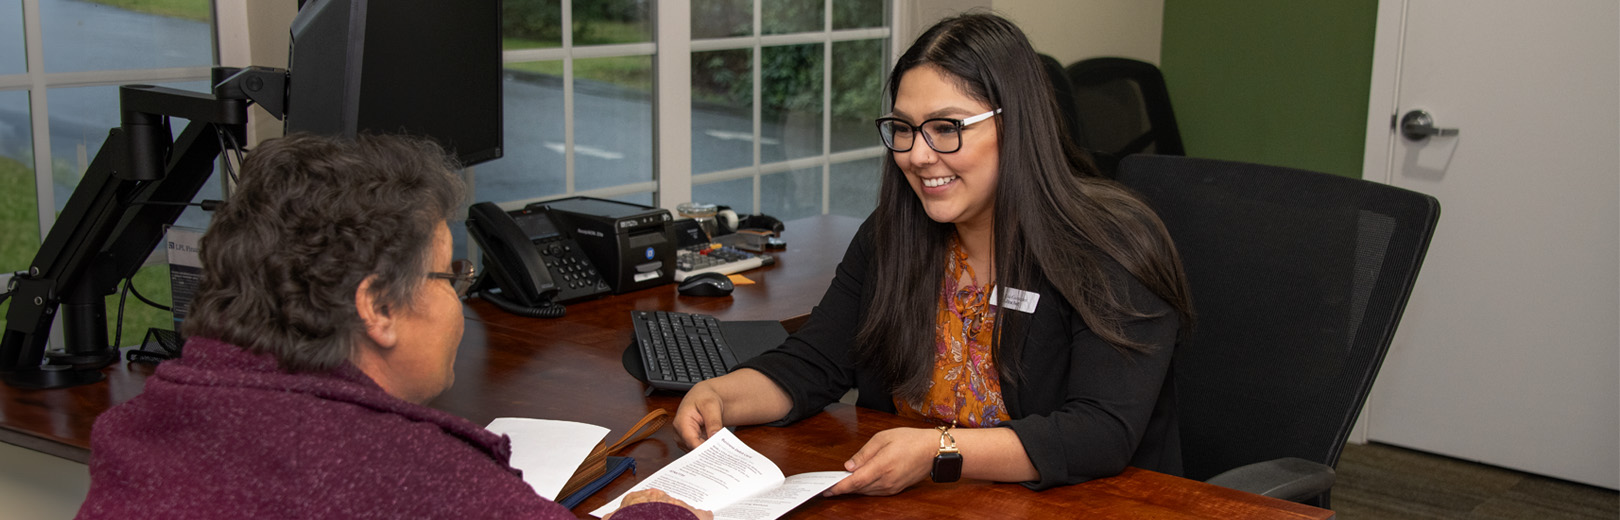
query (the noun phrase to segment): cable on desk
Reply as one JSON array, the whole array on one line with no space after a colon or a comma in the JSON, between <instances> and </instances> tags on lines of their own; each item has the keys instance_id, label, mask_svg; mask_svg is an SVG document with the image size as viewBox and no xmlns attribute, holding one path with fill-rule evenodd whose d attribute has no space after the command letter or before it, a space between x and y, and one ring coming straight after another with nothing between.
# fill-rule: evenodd
<instances>
[{"instance_id":1,"label":"cable on desk","mask_svg":"<svg viewBox=\"0 0 1620 520\"><path fill-rule=\"evenodd\" d=\"M491 292L486 289L469 295L470 298L473 294L495 305L503 310L520 316L538 318L559 318L565 315L566 309L562 305L550 302L538 307L529 307L521 305L506 299L498 293Z\"/></svg>"}]
</instances>

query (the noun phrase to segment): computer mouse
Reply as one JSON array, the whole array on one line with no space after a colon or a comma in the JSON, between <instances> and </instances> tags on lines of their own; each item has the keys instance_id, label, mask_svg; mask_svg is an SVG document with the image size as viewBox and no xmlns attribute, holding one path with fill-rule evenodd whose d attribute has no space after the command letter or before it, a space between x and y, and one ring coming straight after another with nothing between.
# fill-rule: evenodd
<instances>
[{"instance_id":1,"label":"computer mouse","mask_svg":"<svg viewBox=\"0 0 1620 520\"><path fill-rule=\"evenodd\" d=\"M709 297L728 296L734 289L734 285L727 276L717 273L710 272L696 274L688 277L677 286L679 294L687 296L704 296Z\"/></svg>"}]
</instances>

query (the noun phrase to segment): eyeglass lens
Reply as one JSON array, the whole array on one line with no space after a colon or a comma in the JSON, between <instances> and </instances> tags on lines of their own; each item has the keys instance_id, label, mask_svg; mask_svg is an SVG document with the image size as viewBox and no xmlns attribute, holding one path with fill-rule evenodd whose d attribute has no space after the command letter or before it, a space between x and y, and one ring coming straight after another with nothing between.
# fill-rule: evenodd
<instances>
[{"instance_id":1,"label":"eyeglass lens","mask_svg":"<svg viewBox=\"0 0 1620 520\"><path fill-rule=\"evenodd\" d=\"M960 132L961 123L955 120L941 119L933 119L924 122L921 126L922 137L930 147L939 153L950 153L959 150L961 146ZM879 122L880 134L886 146L897 152L909 151L915 144L915 137L918 132L916 127L902 121L887 119Z\"/></svg>"}]
</instances>

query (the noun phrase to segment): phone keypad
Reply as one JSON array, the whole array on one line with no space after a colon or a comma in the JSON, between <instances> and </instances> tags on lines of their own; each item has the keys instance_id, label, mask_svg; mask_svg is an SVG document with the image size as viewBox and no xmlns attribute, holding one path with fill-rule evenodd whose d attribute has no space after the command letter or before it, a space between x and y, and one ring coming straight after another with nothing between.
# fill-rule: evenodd
<instances>
[{"instance_id":1,"label":"phone keypad","mask_svg":"<svg viewBox=\"0 0 1620 520\"><path fill-rule=\"evenodd\" d=\"M558 238L537 243L539 250L556 286L560 289L556 301L566 302L610 292L610 288L597 270L586 258L581 250L569 240Z\"/></svg>"}]
</instances>

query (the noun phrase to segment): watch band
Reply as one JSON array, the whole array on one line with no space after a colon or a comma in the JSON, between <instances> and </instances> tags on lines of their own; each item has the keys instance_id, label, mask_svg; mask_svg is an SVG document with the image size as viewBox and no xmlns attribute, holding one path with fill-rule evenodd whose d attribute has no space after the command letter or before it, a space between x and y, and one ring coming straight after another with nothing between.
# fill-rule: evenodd
<instances>
[{"instance_id":1,"label":"watch band","mask_svg":"<svg viewBox=\"0 0 1620 520\"><path fill-rule=\"evenodd\" d=\"M954 425L954 421L952 425L942 425L937 427L941 434L939 450L934 459L931 474L932 481L942 483L954 482L960 479L962 467L962 458L955 441L949 431Z\"/></svg>"}]
</instances>

